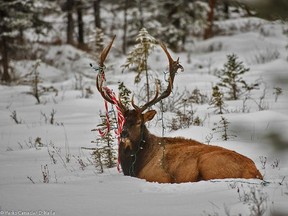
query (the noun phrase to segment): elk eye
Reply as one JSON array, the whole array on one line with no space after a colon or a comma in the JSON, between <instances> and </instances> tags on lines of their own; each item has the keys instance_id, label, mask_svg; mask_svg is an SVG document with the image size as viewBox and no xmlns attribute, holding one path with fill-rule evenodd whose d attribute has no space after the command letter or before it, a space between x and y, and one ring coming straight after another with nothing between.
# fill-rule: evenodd
<instances>
[{"instance_id":1,"label":"elk eye","mask_svg":"<svg viewBox=\"0 0 288 216\"><path fill-rule=\"evenodd\" d=\"M138 125L142 124L141 123L141 120L139 120L135 123Z\"/></svg>"}]
</instances>

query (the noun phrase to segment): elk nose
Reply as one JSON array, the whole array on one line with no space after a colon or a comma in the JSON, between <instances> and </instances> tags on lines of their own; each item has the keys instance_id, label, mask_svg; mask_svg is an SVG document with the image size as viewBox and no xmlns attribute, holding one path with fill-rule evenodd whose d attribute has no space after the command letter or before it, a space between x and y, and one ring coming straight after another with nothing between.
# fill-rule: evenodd
<instances>
[{"instance_id":1,"label":"elk nose","mask_svg":"<svg viewBox=\"0 0 288 216\"><path fill-rule=\"evenodd\" d=\"M121 138L127 138L128 136L128 131L124 129L125 130L122 130L121 134Z\"/></svg>"}]
</instances>

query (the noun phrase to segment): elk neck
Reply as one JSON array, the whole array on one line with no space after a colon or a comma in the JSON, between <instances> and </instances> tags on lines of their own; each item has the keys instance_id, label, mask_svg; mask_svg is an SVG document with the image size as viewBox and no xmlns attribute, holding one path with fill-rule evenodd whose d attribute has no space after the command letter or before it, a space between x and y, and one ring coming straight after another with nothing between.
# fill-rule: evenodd
<instances>
[{"instance_id":1,"label":"elk neck","mask_svg":"<svg viewBox=\"0 0 288 216\"><path fill-rule=\"evenodd\" d=\"M131 141L131 147L128 147L120 143L119 151L120 157L121 166L124 174L125 175L136 177L143 167L153 158L159 147L159 145L157 145L158 141L158 137L150 133L145 124L142 124L141 129L140 138L134 141Z\"/></svg>"}]
</instances>

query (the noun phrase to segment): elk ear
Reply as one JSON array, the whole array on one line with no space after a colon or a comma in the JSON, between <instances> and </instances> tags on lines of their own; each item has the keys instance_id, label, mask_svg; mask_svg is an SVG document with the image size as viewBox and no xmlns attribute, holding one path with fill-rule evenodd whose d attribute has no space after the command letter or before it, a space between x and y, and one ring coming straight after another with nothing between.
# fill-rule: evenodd
<instances>
[{"instance_id":1,"label":"elk ear","mask_svg":"<svg viewBox=\"0 0 288 216\"><path fill-rule=\"evenodd\" d=\"M143 114L144 122L145 123L148 121L152 120L154 117L156 113L156 111L154 110L149 110L151 111L147 111L147 112Z\"/></svg>"}]
</instances>

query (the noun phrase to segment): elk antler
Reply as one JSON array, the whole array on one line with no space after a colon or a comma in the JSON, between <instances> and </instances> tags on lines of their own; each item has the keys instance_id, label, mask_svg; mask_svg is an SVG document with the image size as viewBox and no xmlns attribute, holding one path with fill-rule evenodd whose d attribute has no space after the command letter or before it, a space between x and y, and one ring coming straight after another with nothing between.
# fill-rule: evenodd
<instances>
[{"instance_id":1,"label":"elk antler","mask_svg":"<svg viewBox=\"0 0 288 216\"><path fill-rule=\"evenodd\" d=\"M164 43L160 42L159 43L161 47L164 51L168 59L169 63L169 72L168 85L166 90L162 92L162 93L158 98L159 92L159 85L156 81L156 93L154 98L146 103L141 108L134 104L134 102L133 97L131 102L134 109L135 109L142 112L153 105L157 103L163 99L167 97L171 94L173 87L174 79L178 69L181 69L183 72L184 68L180 65L178 57L176 61L174 60L173 60Z\"/></svg>"},{"instance_id":2,"label":"elk antler","mask_svg":"<svg viewBox=\"0 0 288 216\"><path fill-rule=\"evenodd\" d=\"M104 67L105 69L104 61L105 61L112 46L115 39L116 35L114 35L111 41L103 50L100 55L99 65L99 69L100 71L98 75L97 73L96 80L96 86L99 92L104 99L109 102L109 103L118 105L119 107L122 111L123 113L126 109L126 108L122 103L120 97L117 101L112 99L111 96L111 90L106 87L103 87L103 84L105 80Z\"/></svg>"},{"instance_id":3,"label":"elk antler","mask_svg":"<svg viewBox=\"0 0 288 216\"><path fill-rule=\"evenodd\" d=\"M111 41L103 50L100 55L99 65L100 67L104 67L104 61L105 61L108 54L111 48L116 37L116 35L114 35Z\"/></svg>"}]
</instances>

